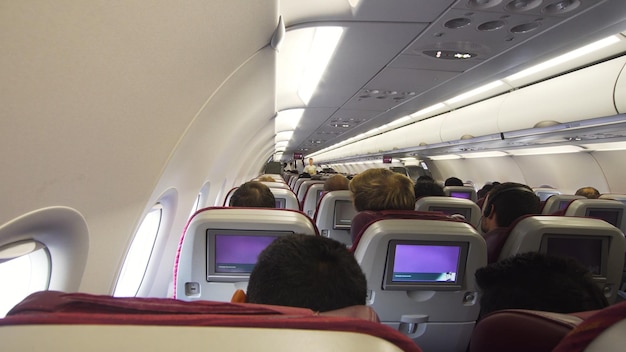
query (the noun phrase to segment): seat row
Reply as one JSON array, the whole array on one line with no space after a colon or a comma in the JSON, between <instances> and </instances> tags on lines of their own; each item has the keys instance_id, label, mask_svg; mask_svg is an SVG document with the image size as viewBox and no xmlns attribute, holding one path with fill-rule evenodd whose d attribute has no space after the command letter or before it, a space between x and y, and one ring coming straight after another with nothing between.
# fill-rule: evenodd
<instances>
[{"instance_id":1,"label":"seat row","mask_svg":"<svg viewBox=\"0 0 626 352\"><path fill-rule=\"evenodd\" d=\"M410 211L359 212L352 221L352 228L359 227L352 250L366 277L368 284L367 304L378 313L383 323L404 333L426 350L433 350L464 351L470 338L479 313L478 292L474 278L475 271L488 263L489 244L472 225L441 213ZM175 269L175 297L182 300L207 300L228 301L236 289L246 289L249 276L259 252L275 238L294 233L316 236L320 234L312 219L298 211L282 209L236 208L204 208L192 217L180 242ZM624 235L619 229L599 219L556 216L529 216L520 220L505 237L499 259L529 251L571 256L577 258L594 273L594 278L609 300L614 303L621 280L625 247Z\"/></svg>"}]
</instances>

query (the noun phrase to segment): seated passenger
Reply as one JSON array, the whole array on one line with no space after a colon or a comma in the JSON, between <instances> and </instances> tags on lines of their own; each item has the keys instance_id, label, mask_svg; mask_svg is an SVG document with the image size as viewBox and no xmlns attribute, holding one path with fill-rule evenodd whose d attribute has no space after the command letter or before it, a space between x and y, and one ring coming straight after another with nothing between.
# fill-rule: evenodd
<instances>
[{"instance_id":1,"label":"seated passenger","mask_svg":"<svg viewBox=\"0 0 626 352\"><path fill-rule=\"evenodd\" d=\"M464 186L463 181L460 179L456 177L451 177L447 179L446 179L444 183L444 186Z\"/></svg>"},{"instance_id":2,"label":"seated passenger","mask_svg":"<svg viewBox=\"0 0 626 352\"><path fill-rule=\"evenodd\" d=\"M481 220L481 229L487 242L488 256L488 264L497 261L501 250L507 238L508 234L506 228L513 224L513 222L523 215L540 214L540 201L538 196L526 185L511 182L507 182L495 186L488 194L484 202L483 211L483 216Z\"/></svg>"},{"instance_id":3,"label":"seated passenger","mask_svg":"<svg viewBox=\"0 0 626 352\"><path fill-rule=\"evenodd\" d=\"M421 181L418 179L414 186L415 199L417 199L428 196L445 196L444 192L443 187L433 181Z\"/></svg>"},{"instance_id":4,"label":"seated passenger","mask_svg":"<svg viewBox=\"0 0 626 352\"><path fill-rule=\"evenodd\" d=\"M355 208L358 212L368 210L414 210L415 204L415 197L413 183L407 176L382 168L373 168L365 171L355 176L350 182L349 187L353 194L354 204Z\"/></svg>"},{"instance_id":5,"label":"seated passenger","mask_svg":"<svg viewBox=\"0 0 626 352\"><path fill-rule=\"evenodd\" d=\"M233 207L251 207L272 208L276 207L275 197L268 186L258 181L250 181L243 184L238 188L235 191L231 197L229 205Z\"/></svg>"},{"instance_id":6,"label":"seated passenger","mask_svg":"<svg viewBox=\"0 0 626 352\"><path fill-rule=\"evenodd\" d=\"M326 192L334 191L339 190L348 190L349 188L349 183L350 181L344 176L340 174L336 174L334 175L329 177L324 183L323 191Z\"/></svg>"},{"instance_id":7,"label":"seated passenger","mask_svg":"<svg viewBox=\"0 0 626 352\"><path fill-rule=\"evenodd\" d=\"M481 291L480 301L481 317L496 310L509 309L525 309L564 313L570 313L604 308L609 305L601 290L593 280L590 272L576 261L569 258L556 257L532 252L528 252L504 259L477 270L475 274L476 282Z\"/></svg>"},{"instance_id":8,"label":"seated passenger","mask_svg":"<svg viewBox=\"0 0 626 352\"><path fill-rule=\"evenodd\" d=\"M589 199L597 199L601 196L599 192L596 188L592 187L582 187L576 191L575 195L583 196Z\"/></svg>"},{"instance_id":9,"label":"seated passenger","mask_svg":"<svg viewBox=\"0 0 626 352\"><path fill-rule=\"evenodd\" d=\"M365 276L355 258L349 251L344 244L329 238L318 236L293 235L278 238L259 254L258 260L250 276L245 301L249 303L267 304L306 308L321 312L329 311L356 305L364 305L367 292L367 286Z\"/></svg>"}]
</instances>

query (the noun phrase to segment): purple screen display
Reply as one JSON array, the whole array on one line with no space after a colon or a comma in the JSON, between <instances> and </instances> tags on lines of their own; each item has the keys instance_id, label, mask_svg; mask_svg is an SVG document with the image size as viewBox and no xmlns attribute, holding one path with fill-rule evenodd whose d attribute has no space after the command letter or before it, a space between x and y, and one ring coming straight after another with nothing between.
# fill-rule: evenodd
<instances>
[{"instance_id":1,"label":"purple screen display","mask_svg":"<svg viewBox=\"0 0 626 352\"><path fill-rule=\"evenodd\" d=\"M278 237L274 236L256 236L234 235L215 235L215 242L216 269L219 273L221 265L228 264L234 264L245 265L245 267L256 264L258 255L272 242ZM225 267L223 271L232 271Z\"/></svg>"},{"instance_id":2,"label":"purple screen display","mask_svg":"<svg viewBox=\"0 0 626 352\"><path fill-rule=\"evenodd\" d=\"M393 272L400 272L423 273L435 273L456 272L460 253L461 247L453 246L419 245L397 244L396 249Z\"/></svg>"},{"instance_id":3,"label":"purple screen display","mask_svg":"<svg viewBox=\"0 0 626 352\"><path fill-rule=\"evenodd\" d=\"M470 199L470 193L466 192L451 192L450 195L451 197L467 199Z\"/></svg>"}]
</instances>

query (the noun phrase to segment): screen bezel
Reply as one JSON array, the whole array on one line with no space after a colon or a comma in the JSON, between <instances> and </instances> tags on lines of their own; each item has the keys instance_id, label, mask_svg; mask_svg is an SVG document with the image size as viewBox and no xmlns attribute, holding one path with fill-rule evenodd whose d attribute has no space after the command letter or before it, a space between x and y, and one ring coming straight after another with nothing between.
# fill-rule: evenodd
<instances>
[{"instance_id":1,"label":"screen bezel","mask_svg":"<svg viewBox=\"0 0 626 352\"><path fill-rule=\"evenodd\" d=\"M235 273L231 272L227 273L221 273L216 271L216 235L224 235L260 237L265 237L272 236L277 238L280 237L295 234L291 231L280 231L258 230L246 230L224 229L206 229L206 247L205 251L206 265L206 278L207 282L235 282L246 281L249 279L250 273Z\"/></svg>"},{"instance_id":2,"label":"screen bezel","mask_svg":"<svg viewBox=\"0 0 626 352\"><path fill-rule=\"evenodd\" d=\"M607 223L611 224L611 225L619 228L622 223L623 212L623 208L602 208L590 207L585 210L585 217L588 217L603 220ZM591 215L592 212L612 212L617 214L616 220L616 224L613 224L600 217Z\"/></svg>"},{"instance_id":3,"label":"screen bezel","mask_svg":"<svg viewBox=\"0 0 626 352\"><path fill-rule=\"evenodd\" d=\"M610 242L610 237L604 236L589 236L581 235L555 234L547 233L542 236L539 251L539 253L554 256L560 256L558 255L548 253L548 241L551 239L561 239L568 240L572 239L589 240L601 240L602 242L600 260L601 260L600 267L600 273L598 274L591 273L594 278L604 278L606 279L608 271L609 246ZM574 259L584 267L584 263L582 263L575 258L571 257L567 257Z\"/></svg>"},{"instance_id":4,"label":"screen bezel","mask_svg":"<svg viewBox=\"0 0 626 352\"><path fill-rule=\"evenodd\" d=\"M447 215L461 214L459 215L461 215L467 220L471 219L472 212L472 208L459 207L437 206L433 205L428 208L429 211L432 211L441 212ZM455 211L463 211L461 212L453 212Z\"/></svg>"},{"instance_id":5,"label":"screen bezel","mask_svg":"<svg viewBox=\"0 0 626 352\"><path fill-rule=\"evenodd\" d=\"M341 199L337 199L339 200L336 200L334 205L333 220L333 229L338 230L350 230L351 226L351 221L349 224L339 223L338 214L338 204L349 204L352 208L354 212L353 218L357 212L352 202L348 200Z\"/></svg>"},{"instance_id":6,"label":"screen bezel","mask_svg":"<svg viewBox=\"0 0 626 352\"><path fill-rule=\"evenodd\" d=\"M469 242L461 241L447 241L425 240L389 240L382 285L382 290L395 290L410 291L421 290L444 291L454 291L463 290L465 283L465 275L468 257L469 247ZM460 247L459 256L457 264L457 273L455 282L393 282L393 266L395 259L396 249L397 245L411 245L434 246L441 246Z\"/></svg>"},{"instance_id":7,"label":"screen bezel","mask_svg":"<svg viewBox=\"0 0 626 352\"><path fill-rule=\"evenodd\" d=\"M286 198L275 198L275 203L276 207L274 208L278 209L282 209L286 208Z\"/></svg>"}]
</instances>

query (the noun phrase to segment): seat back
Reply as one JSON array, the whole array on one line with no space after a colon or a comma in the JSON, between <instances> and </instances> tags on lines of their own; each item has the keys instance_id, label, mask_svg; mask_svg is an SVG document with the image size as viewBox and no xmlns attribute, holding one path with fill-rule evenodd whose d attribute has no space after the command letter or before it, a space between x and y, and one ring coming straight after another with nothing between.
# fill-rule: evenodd
<instances>
[{"instance_id":1,"label":"seat back","mask_svg":"<svg viewBox=\"0 0 626 352\"><path fill-rule=\"evenodd\" d=\"M331 238L350 246L352 245L352 240L350 234L351 222L356 213L352 201L352 192L348 190L341 190L339 191L333 191L323 194L318 205L314 216L316 225L322 236Z\"/></svg>"},{"instance_id":2,"label":"seat back","mask_svg":"<svg viewBox=\"0 0 626 352\"><path fill-rule=\"evenodd\" d=\"M573 216L598 218L606 221L616 227L622 230L622 232L626 232L626 218L625 220L626 205L618 201L606 199L579 199L571 202L565 210L565 216Z\"/></svg>"},{"instance_id":3,"label":"seat back","mask_svg":"<svg viewBox=\"0 0 626 352\"><path fill-rule=\"evenodd\" d=\"M415 206L415 210L422 211L436 211L441 212L447 215L459 214L463 216L468 223L472 224L476 228L480 228L481 210L477 204L469 199L450 197L444 197L430 196L418 199Z\"/></svg>"},{"instance_id":4,"label":"seat back","mask_svg":"<svg viewBox=\"0 0 626 352\"><path fill-rule=\"evenodd\" d=\"M562 193L556 189L552 188L542 187L536 187L532 189L535 193L540 199L540 201L546 201L550 196L560 194Z\"/></svg>"},{"instance_id":5,"label":"seat back","mask_svg":"<svg viewBox=\"0 0 626 352\"><path fill-rule=\"evenodd\" d=\"M538 252L553 255L572 257L577 260L592 272L594 279L600 287L609 302L614 302L621 282L626 244L623 233L615 227L600 219L556 216L529 216L522 219L514 225L499 255L500 260L520 253L531 252Z\"/></svg>"},{"instance_id":6,"label":"seat back","mask_svg":"<svg viewBox=\"0 0 626 352\"><path fill-rule=\"evenodd\" d=\"M270 188L270 190L274 196L276 201L276 208L285 209L300 210L300 206L297 199L295 195L291 189L283 188Z\"/></svg>"},{"instance_id":7,"label":"seat back","mask_svg":"<svg viewBox=\"0 0 626 352\"><path fill-rule=\"evenodd\" d=\"M311 219L299 211L282 209L225 207L204 208L195 213L189 221L180 240L174 270L175 298L183 300L206 300L229 301L236 289L246 290L250 273L256 262L258 254L277 237L293 234L318 235L317 229Z\"/></svg>"},{"instance_id":8,"label":"seat back","mask_svg":"<svg viewBox=\"0 0 626 352\"><path fill-rule=\"evenodd\" d=\"M277 182L259 181L269 187L270 189L273 188L281 188L288 189L290 190L289 186L286 183L282 182Z\"/></svg>"},{"instance_id":9,"label":"seat back","mask_svg":"<svg viewBox=\"0 0 626 352\"><path fill-rule=\"evenodd\" d=\"M304 200L304 197L309 187L314 184L324 184L324 181L320 180L314 180L308 179L300 183L300 184L295 192L297 197L301 205Z\"/></svg>"},{"instance_id":10,"label":"seat back","mask_svg":"<svg viewBox=\"0 0 626 352\"><path fill-rule=\"evenodd\" d=\"M225 206L225 207L230 205L230 201L234 192L239 188L237 187L232 187L227 193L224 199L223 206Z\"/></svg>"},{"instance_id":11,"label":"seat back","mask_svg":"<svg viewBox=\"0 0 626 352\"><path fill-rule=\"evenodd\" d=\"M487 257L485 242L472 226L464 222L448 220L396 219L382 219L371 222L365 227L359 240L353 248L355 257L365 273L368 285L367 304L373 307L383 323L402 331L425 350L438 351L466 351L472 331L479 314L478 294L473 272L486 265Z\"/></svg>"},{"instance_id":12,"label":"seat back","mask_svg":"<svg viewBox=\"0 0 626 352\"><path fill-rule=\"evenodd\" d=\"M304 196L304 199L302 203L302 211L310 217L313 218L319 201L321 198L324 191L324 183L317 183L311 185L307 190Z\"/></svg>"},{"instance_id":13,"label":"seat back","mask_svg":"<svg viewBox=\"0 0 626 352\"><path fill-rule=\"evenodd\" d=\"M552 352L595 352L622 351L626 342L626 315L626 302L621 302L598 311L583 321L554 348Z\"/></svg>"},{"instance_id":14,"label":"seat back","mask_svg":"<svg viewBox=\"0 0 626 352\"><path fill-rule=\"evenodd\" d=\"M626 204L626 194L606 193L608 194L603 194L598 198L603 199L609 199L619 201L625 204Z\"/></svg>"},{"instance_id":15,"label":"seat back","mask_svg":"<svg viewBox=\"0 0 626 352\"><path fill-rule=\"evenodd\" d=\"M578 326L584 319L598 311L593 311L571 314L565 314L532 310L514 309L506 309L493 312L480 320L477 324L472 334L469 352L498 352L502 351L521 352L531 351L536 352L551 352L565 336Z\"/></svg>"},{"instance_id":16,"label":"seat back","mask_svg":"<svg viewBox=\"0 0 626 352\"><path fill-rule=\"evenodd\" d=\"M477 200L477 196L476 191L473 186L447 186L443 188L446 196L457 198L468 199L474 202L478 201Z\"/></svg>"},{"instance_id":17,"label":"seat back","mask_svg":"<svg viewBox=\"0 0 626 352\"><path fill-rule=\"evenodd\" d=\"M82 294L67 294L60 292L39 292L29 297L13 309L8 317L0 320L0 334L3 350L12 351L120 351L139 350L162 351L182 350L257 351L331 351L340 346L342 351L359 352L369 350L418 352L422 351L412 341L396 331L371 320L372 315L365 306L356 306L318 314L308 309L242 303L238 304L206 301L186 302L163 298L120 298Z\"/></svg>"},{"instance_id":18,"label":"seat back","mask_svg":"<svg viewBox=\"0 0 626 352\"><path fill-rule=\"evenodd\" d=\"M586 199L582 196L573 195L559 194L555 194L550 196L549 196L545 202L541 213L545 215L553 214L559 211L563 211L563 213L571 201L578 199Z\"/></svg>"}]
</instances>

